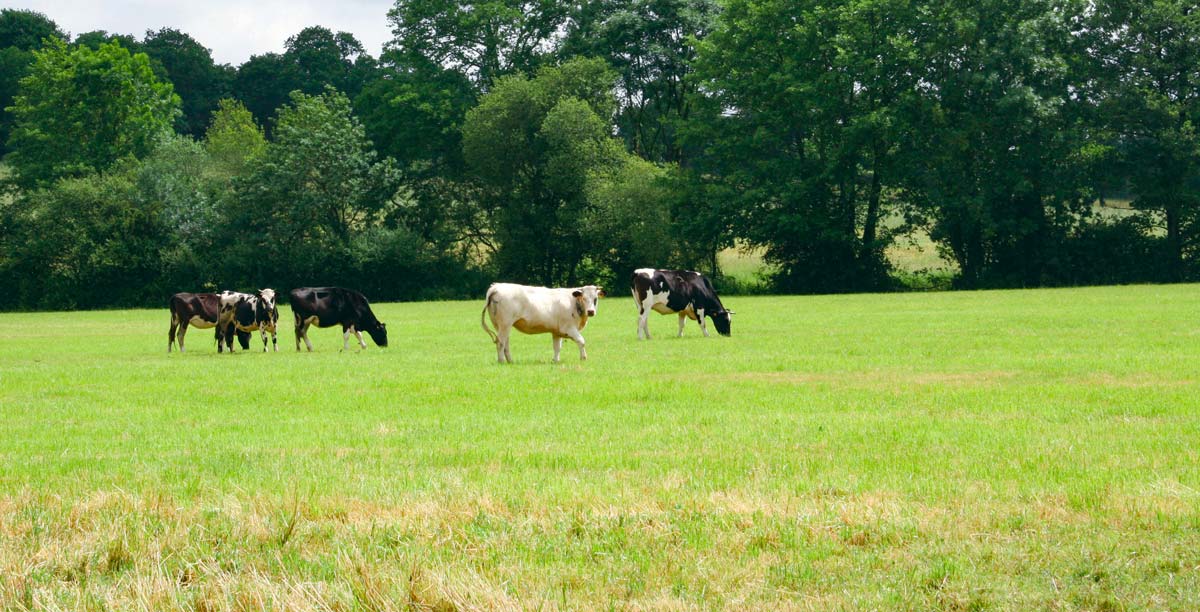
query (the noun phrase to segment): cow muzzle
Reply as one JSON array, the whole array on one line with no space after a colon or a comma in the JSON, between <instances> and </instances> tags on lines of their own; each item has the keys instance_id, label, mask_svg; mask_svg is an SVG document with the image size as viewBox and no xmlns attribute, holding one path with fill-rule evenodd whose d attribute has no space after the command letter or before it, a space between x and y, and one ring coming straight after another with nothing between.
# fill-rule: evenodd
<instances>
[{"instance_id":1,"label":"cow muzzle","mask_svg":"<svg viewBox=\"0 0 1200 612\"><path fill-rule=\"evenodd\" d=\"M592 317L595 316L596 312L595 310L587 310L587 315L588 317Z\"/></svg>"}]
</instances>

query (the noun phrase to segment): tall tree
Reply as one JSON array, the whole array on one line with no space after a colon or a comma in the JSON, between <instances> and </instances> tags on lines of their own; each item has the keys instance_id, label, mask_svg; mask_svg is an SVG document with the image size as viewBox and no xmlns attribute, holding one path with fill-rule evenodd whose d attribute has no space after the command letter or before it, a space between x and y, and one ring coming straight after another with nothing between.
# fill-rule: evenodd
<instances>
[{"instance_id":1,"label":"tall tree","mask_svg":"<svg viewBox=\"0 0 1200 612\"><path fill-rule=\"evenodd\" d=\"M29 75L21 80L21 89L12 106L16 123L8 144L11 150L5 159L15 171L14 183L23 188L47 184L60 178L105 169L123 156L141 157L151 151L157 139L169 130L178 113L179 99L169 83L161 83L153 75L148 57L143 54L131 54L117 43L104 43L95 51L83 46L69 48L63 41L55 39L45 49L34 52L35 60Z\"/></svg>"},{"instance_id":2,"label":"tall tree","mask_svg":"<svg viewBox=\"0 0 1200 612\"><path fill-rule=\"evenodd\" d=\"M235 98L242 102L253 115L256 121L269 130L271 126L269 122L276 111L288 101L290 93L301 88L302 84L294 64L282 55L274 52L260 55L255 55L238 67L233 88Z\"/></svg>"},{"instance_id":3,"label":"tall tree","mask_svg":"<svg viewBox=\"0 0 1200 612\"><path fill-rule=\"evenodd\" d=\"M697 100L702 112L689 126L689 138L703 148L694 175L714 184L694 192L707 198L693 201L696 216L724 223L751 244L765 248L767 260L777 266L776 286L787 291L840 291L878 288L886 281L883 251L888 237L880 232L884 189L900 182L889 170L906 128L900 118L905 95L913 88L912 12L906 0L734 0L726 5L715 31L699 44L696 68L704 95ZM721 215L707 211L714 206L725 208Z\"/></svg>"},{"instance_id":4,"label":"tall tree","mask_svg":"<svg viewBox=\"0 0 1200 612\"><path fill-rule=\"evenodd\" d=\"M30 10L5 8L0 10L0 48L15 47L24 51L30 51L41 48L45 39L52 38L67 39L65 35L55 22L42 13Z\"/></svg>"},{"instance_id":5,"label":"tall tree","mask_svg":"<svg viewBox=\"0 0 1200 612\"><path fill-rule=\"evenodd\" d=\"M695 53L694 42L705 37L715 23L719 8L716 0L606 0L579 4L573 13L569 28L559 53L562 58L579 56L604 58L619 74L616 91L619 104L618 127L630 150L648 159L663 161L680 161L685 156L676 135L677 123L689 117L696 81L689 78Z\"/></svg>"},{"instance_id":6,"label":"tall tree","mask_svg":"<svg viewBox=\"0 0 1200 612\"><path fill-rule=\"evenodd\" d=\"M1097 13L1107 37L1101 39L1108 44L1095 47L1102 50L1111 95L1103 109L1119 139L1117 145L1125 162L1123 176L1128 177L1135 207L1160 215L1166 236L1167 258L1163 265L1173 280L1187 279L1187 263L1200 261L1200 8L1193 2L1181 0L1157 0L1134 2L1111 0L1101 3Z\"/></svg>"},{"instance_id":7,"label":"tall tree","mask_svg":"<svg viewBox=\"0 0 1200 612\"><path fill-rule=\"evenodd\" d=\"M274 128L269 122L277 110L289 101L291 92L298 91L312 95L320 95L330 86L354 98L371 79L376 69L376 62L363 48L360 42L351 34L344 32L335 33L322 26L307 27L288 39L283 54L270 53L253 56L238 68L233 88L234 94L254 115L255 119L270 131Z\"/></svg>"},{"instance_id":8,"label":"tall tree","mask_svg":"<svg viewBox=\"0 0 1200 612\"><path fill-rule=\"evenodd\" d=\"M914 120L921 126L911 149L916 158L910 166L908 197L930 217L931 236L951 253L961 269L962 285L1034 286L1046 282L1054 275L1055 252L1076 218L1089 212L1094 196L1079 164L1087 139L1079 120L1083 96L1071 94L1082 82L1071 68L1084 3L1067 0L1030 0L1015 4L1001 0L989 0L968 4L944 0L922 5L918 37L923 65L921 72L921 109Z\"/></svg>"},{"instance_id":9,"label":"tall tree","mask_svg":"<svg viewBox=\"0 0 1200 612\"><path fill-rule=\"evenodd\" d=\"M206 132L203 145L206 152L216 166L222 169L230 176L241 176L256 157L264 152L267 144L262 130L254 120L253 116L240 102L230 99L223 99L218 103L218 107Z\"/></svg>"},{"instance_id":10,"label":"tall tree","mask_svg":"<svg viewBox=\"0 0 1200 612\"><path fill-rule=\"evenodd\" d=\"M464 170L461 142L461 128L468 110L476 104L477 96L470 81L459 72L431 67L424 70L401 71L390 67L382 70L386 77L371 81L354 101L357 114L361 117L368 135L383 155L396 158L412 197L411 205L399 211L403 218L402 223L428 241L444 244L459 242L465 228L453 222L453 216L465 195Z\"/></svg>"},{"instance_id":11,"label":"tall tree","mask_svg":"<svg viewBox=\"0 0 1200 612\"><path fill-rule=\"evenodd\" d=\"M623 161L621 144L611 137L610 119L615 106L611 91L615 76L601 60L575 59L561 66L542 68L534 79L514 74L497 80L494 87L467 116L463 129L464 157L481 186L480 200L492 234L496 262L503 276L520 281L575 284L588 245L578 221L588 212L588 178L592 173L613 168Z\"/></svg>"},{"instance_id":12,"label":"tall tree","mask_svg":"<svg viewBox=\"0 0 1200 612\"><path fill-rule=\"evenodd\" d=\"M296 74L303 92L318 95L327 86L332 86L350 97L357 95L374 67L374 60L365 51L362 45L352 34L345 32L335 32L320 26L313 26L304 29L287 40L284 59L294 64Z\"/></svg>"},{"instance_id":13,"label":"tall tree","mask_svg":"<svg viewBox=\"0 0 1200 612\"><path fill-rule=\"evenodd\" d=\"M178 131L197 138L203 135L204 131L219 100L229 94L231 75L222 67L215 64L209 50L187 34L172 28L163 28L157 31L148 31L142 45L143 51L163 66L170 81L181 100L182 112L177 123Z\"/></svg>"},{"instance_id":14,"label":"tall tree","mask_svg":"<svg viewBox=\"0 0 1200 612\"><path fill-rule=\"evenodd\" d=\"M65 35L52 20L40 13L28 10L2 9L0 13L0 157L7 153L6 144L13 125L13 115L8 111L18 90L20 79L26 75L33 60L33 51L41 48L44 40L52 38L67 39Z\"/></svg>"},{"instance_id":15,"label":"tall tree","mask_svg":"<svg viewBox=\"0 0 1200 612\"><path fill-rule=\"evenodd\" d=\"M354 118L348 98L331 87L319 97L293 92L290 104L280 109L273 138L262 155L252 160L250 175L237 183L237 195L228 212L230 232L238 236L236 243L279 261L291 260L290 268L298 277L286 279L290 283L303 283L303 273L320 271L356 234L381 224L399 186L394 162L389 158L379 159L359 122ZM264 270L245 270L244 277L266 282ZM256 259L236 249L230 253L231 260Z\"/></svg>"},{"instance_id":16,"label":"tall tree","mask_svg":"<svg viewBox=\"0 0 1200 612\"><path fill-rule=\"evenodd\" d=\"M549 58L568 16L568 4L554 0L470 0L463 2L444 0L398 0L388 14L394 37L387 47L397 63L407 69L433 66L456 70L466 75L482 90L488 90L492 82L500 76L516 72L530 73Z\"/></svg>"}]
</instances>

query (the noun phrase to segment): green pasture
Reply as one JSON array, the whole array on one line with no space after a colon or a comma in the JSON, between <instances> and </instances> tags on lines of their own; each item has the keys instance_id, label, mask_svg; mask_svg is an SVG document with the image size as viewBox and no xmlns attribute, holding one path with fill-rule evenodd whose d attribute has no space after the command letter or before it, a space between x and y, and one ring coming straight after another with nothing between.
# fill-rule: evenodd
<instances>
[{"instance_id":1,"label":"green pasture","mask_svg":"<svg viewBox=\"0 0 1200 612\"><path fill-rule=\"evenodd\" d=\"M0 610L640 610L645 609L1196 610L1200 599L1200 286L1178 286L807 297L729 297L734 336L702 338L694 322L676 339L674 317L651 316L653 340L638 342L634 302L616 288L584 331L590 359L581 363L569 342L561 364L551 364L550 337L513 335L513 366L496 365L494 347L479 326L481 302L380 304L375 311L388 325L392 346L341 352L341 330L310 331L317 352L297 354L290 328L280 336L280 353L216 354L210 330L192 330L187 354L167 353L167 309L0 315Z\"/></svg>"}]
</instances>

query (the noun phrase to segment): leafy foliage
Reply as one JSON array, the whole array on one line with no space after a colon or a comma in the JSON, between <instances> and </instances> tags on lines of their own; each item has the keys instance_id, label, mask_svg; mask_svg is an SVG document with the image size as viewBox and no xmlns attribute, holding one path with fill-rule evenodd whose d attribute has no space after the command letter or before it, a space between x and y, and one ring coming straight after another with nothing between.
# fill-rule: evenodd
<instances>
[{"instance_id":1,"label":"leafy foliage","mask_svg":"<svg viewBox=\"0 0 1200 612\"><path fill-rule=\"evenodd\" d=\"M409 68L442 67L456 70L470 78L482 90L488 90L493 82L501 76L518 72L530 73L552 56L556 35L567 19L569 5L553 0L472 0L465 2L442 0L398 0L388 14L395 38L390 45L390 52L399 65Z\"/></svg>"},{"instance_id":2,"label":"leafy foliage","mask_svg":"<svg viewBox=\"0 0 1200 612\"><path fill-rule=\"evenodd\" d=\"M469 113L463 128L463 149L465 161L478 178L483 190L478 203L490 220L496 259L502 277L548 284L559 283L575 284L588 245L578 221L590 207L586 197L589 175L616 167L625 153L611 136L606 120L616 104L609 93L613 77L601 61L574 60L559 67L543 68L533 80L517 75L501 78Z\"/></svg>"},{"instance_id":3,"label":"leafy foliage","mask_svg":"<svg viewBox=\"0 0 1200 612\"><path fill-rule=\"evenodd\" d=\"M181 99L181 112L176 127L179 132L196 137L202 136L220 99L227 96L232 85L233 71L228 67L215 65L210 51L190 36L174 28L163 28L157 31L148 32L141 46L144 52L163 66L168 79Z\"/></svg>"},{"instance_id":4,"label":"leafy foliage","mask_svg":"<svg viewBox=\"0 0 1200 612\"><path fill-rule=\"evenodd\" d=\"M63 41L55 39L45 49L34 52L35 60L29 75L21 80L21 89L12 107L16 123L8 145L13 151L5 158L15 172L14 183L25 189L48 185L58 178L81 175L104 169L125 156L141 157L150 152L159 137L168 132L178 112L179 100L168 83L161 83L152 74L147 56L143 54L132 55L117 43L104 43L95 51L83 46L68 48Z\"/></svg>"},{"instance_id":5,"label":"leafy foliage","mask_svg":"<svg viewBox=\"0 0 1200 612\"><path fill-rule=\"evenodd\" d=\"M249 164L265 150L267 143L262 130L244 105L234 99L223 99L218 102L218 107L205 134L204 147L214 164L221 168L231 176L240 176L244 174Z\"/></svg>"},{"instance_id":6,"label":"leafy foliage","mask_svg":"<svg viewBox=\"0 0 1200 612\"><path fill-rule=\"evenodd\" d=\"M52 38L65 39L66 37L54 22L44 15L33 11L13 9L1 9L0 14L0 157L8 151L6 144L13 126L13 114L6 109L11 106L18 91L20 79L27 75L29 67L33 60L33 51L41 48L44 40Z\"/></svg>"}]
</instances>

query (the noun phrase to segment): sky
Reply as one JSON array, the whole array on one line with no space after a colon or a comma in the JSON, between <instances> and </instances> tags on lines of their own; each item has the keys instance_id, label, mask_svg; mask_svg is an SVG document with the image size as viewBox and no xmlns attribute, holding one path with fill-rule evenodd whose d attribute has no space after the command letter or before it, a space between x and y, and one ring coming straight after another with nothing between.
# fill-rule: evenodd
<instances>
[{"instance_id":1,"label":"sky","mask_svg":"<svg viewBox=\"0 0 1200 612\"><path fill-rule=\"evenodd\" d=\"M384 42L392 38L386 17L395 0L206 0L202 1L122 0L0 0L0 7L35 10L46 15L72 36L95 30L106 30L113 33L132 34L141 40L147 30L173 27L186 33L211 50L215 61L237 66L256 54L282 51L287 38L310 25L322 25L334 31L345 31L355 35L371 55L378 57Z\"/></svg>"}]
</instances>

